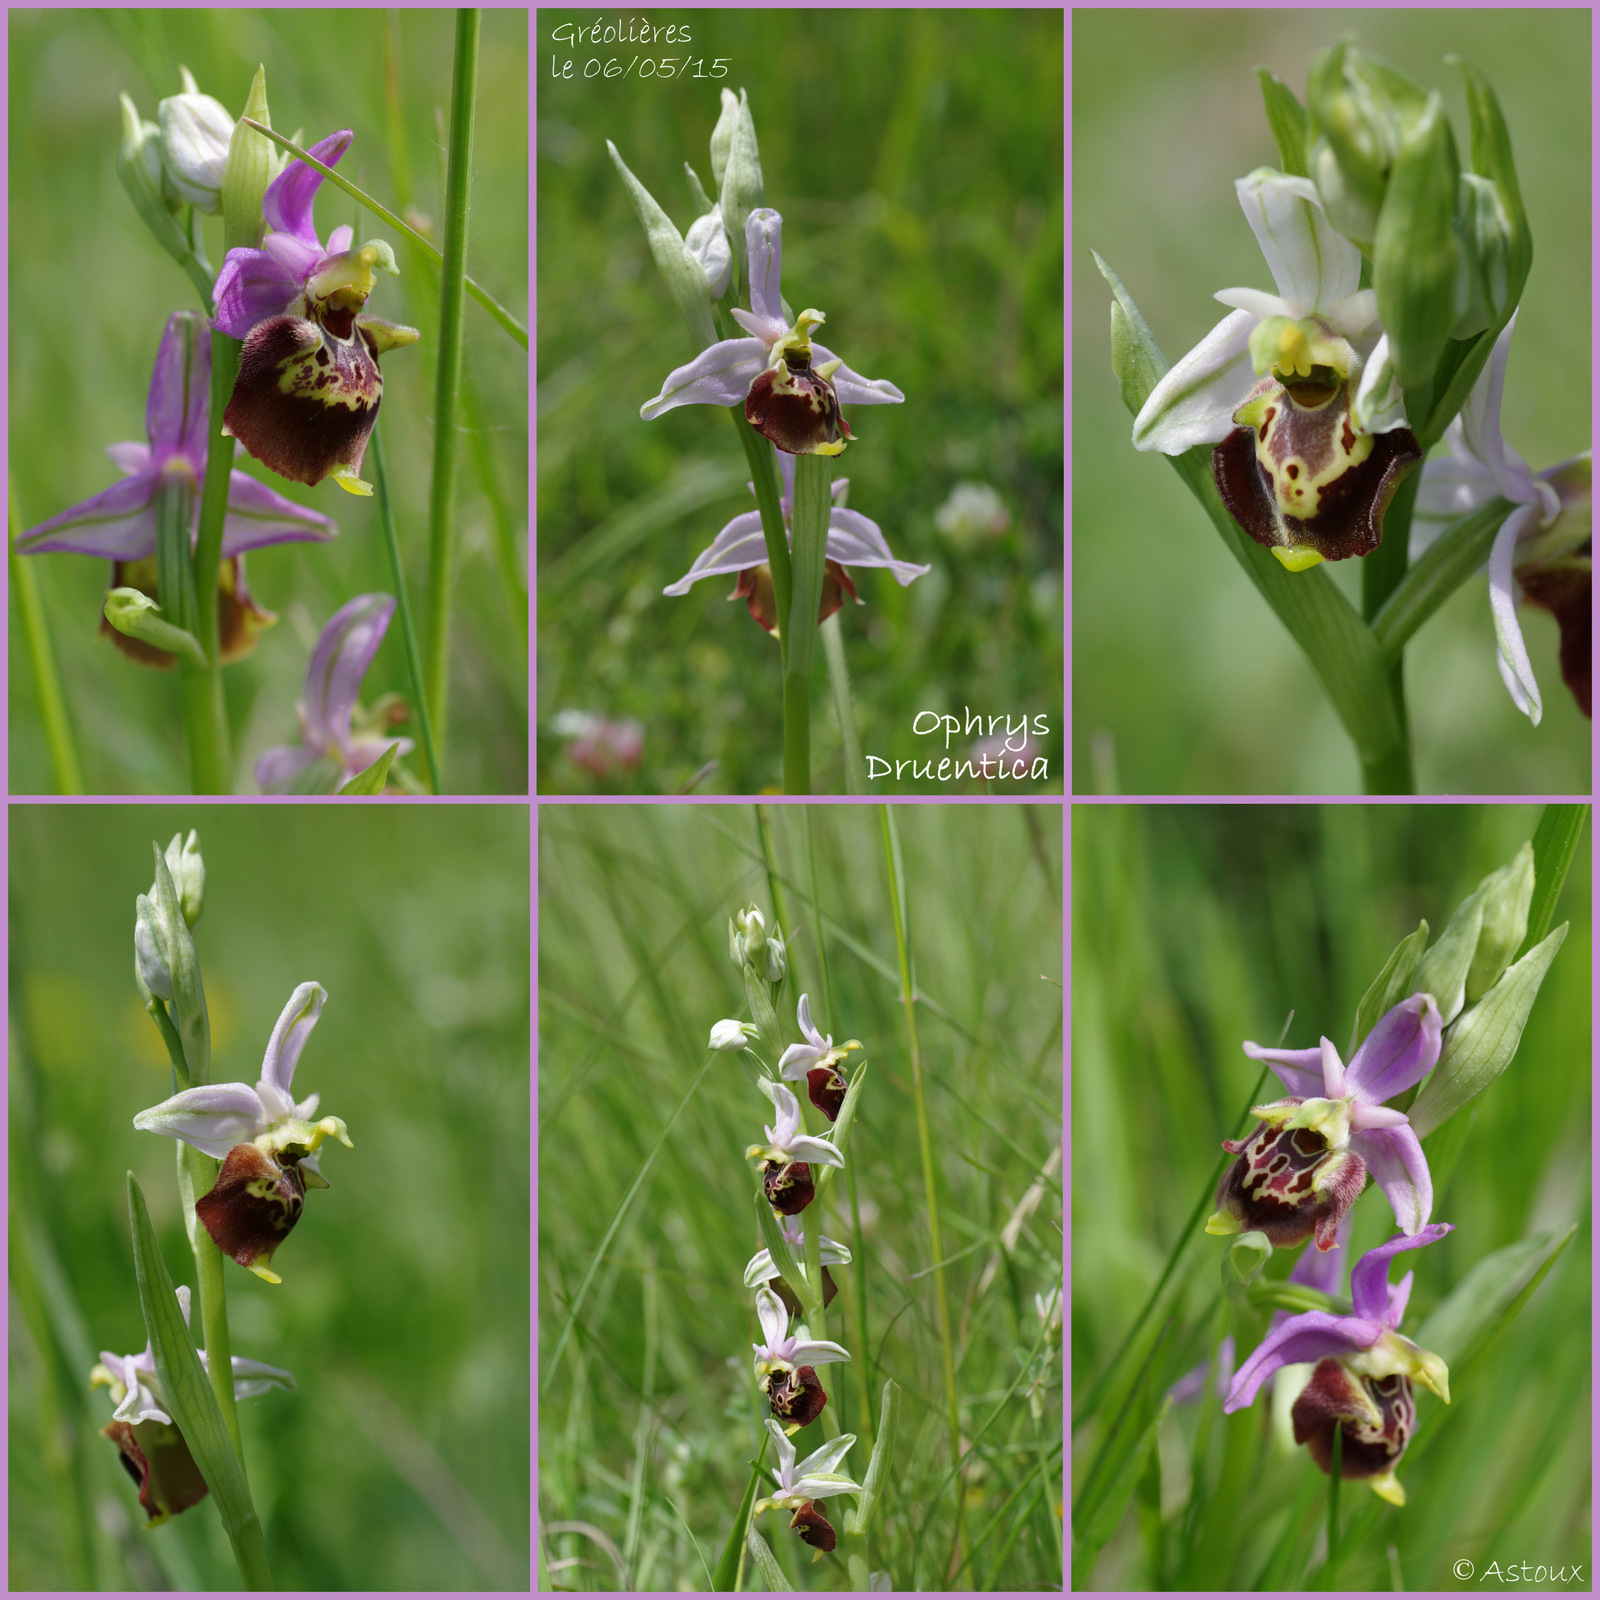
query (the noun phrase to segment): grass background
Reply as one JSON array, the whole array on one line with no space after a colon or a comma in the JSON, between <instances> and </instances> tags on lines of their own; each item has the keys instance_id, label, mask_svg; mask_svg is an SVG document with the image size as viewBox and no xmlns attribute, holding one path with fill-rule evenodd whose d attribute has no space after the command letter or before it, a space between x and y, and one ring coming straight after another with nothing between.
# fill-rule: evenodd
<instances>
[{"instance_id":1,"label":"grass background","mask_svg":"<svg viewBox=\"0 0 1600 1600\"><path fill-rule=\"evenodd\" d=\"M746 1484L761 1425L748 1348L760 1335L741 1271L759 1246L744 1148L759 1136L769 1107L733 1057L718 1057L683 1111L604 1257L557 1366L547 1365L572 1296L644 1157L705 1060L710 1024L746 1012L743 985L727 954L726 918L752 900L773 910L754 817L745 807L540 807L540 884L540 956L540 1521L584 1528L546 1537L554 1581L569 1589L705 1589ZM903 1588L1050 1590L1060 1586L1059 1396L1052 1380L1043 1397L1048 1493L1034 1476L1039 1447L1023 1395L1001 1404L1040 1328L1032 1299L1059 1281L1059 1169L1008 1254L995 1238L1059 1147L1061 813L1054 806L899 807L922 1050L965 1436L999 1412L969 1468L967 1518L977 1566L949 1579L944 1564L953 1533L952 1496L935 1497L950 1462L925 1200L878 808L773 808L771 828L789 910L791 972L776 1008L787 1041L802 991L822 1031L863 1041L871 1072L849 1147L860 1190L867 1351L852 1345L855 1268L834 1269L841 1288L827 1326L854 1358L826 1388L844 1431L859 1431L861 1382L871 1391L874 1418L885 1377L903 1388L891 1484L872 1523L869 1564ZM840 1586L771 1512L756 1521L797 1589ZM825 943L835 1011L827 1016L818 1000L818 933ZM823 918L809 905L807 826L813 829ZM828 1237L851 1240L848 1209L825 1218ZM796 1436L801 1458L822 1443L820 1422Z\"/></svg>"},{"instance_id":2,"label":"grass background","mask_svg":"<svg viewBox=\"0 0 1600 1600\"><path fill-rule=\"evenodd\" d=\"M1076 1407L1129 1332L1258 1077L1240 1042L1276 1040L1291 1007L1290 1048L1310 1047L1325 1032L1344 1051L1357 1002L1395 945L1425 916L1435 939L1462 898L1534 833L1538 806L1095 807L1073 810L1073 1376ZM1351 1590L1453 1588L1452 1561L1510 1560L1587 1565L1589 1547L1591 891L1586 833L1554 913L1572 925L1540 992L1512 1066L1478 1101L1453 1175L1436 1181L1433 1219L1457 1224L1452 1235L1406 1262L1416 1273L1407 1332L1486 1254L1551 1225L1581 1225L1531 1303L1464 1383L1452 1375L1452 1406L1421 1397L1418 1433L1448 1428L1437 1448L1399 1464L1409 1506L1381 1511L1372 1537L1344 1552L1339 1584ZM1143 1510L1127 1517L1095 1567L1094 1589L1251 1588L1311 1465L1301 1450L1282 1461L1268 1448L1257 1472L1237 1485L1242 1522L1198 1585L1174 1579L1172 1485L1182 1479L1196 1406L1176 1407L1160 1445L1167 1526L1158 1540ZM1157 1360L1157 1395L1211 1352L1200 1316L1216 1289L1220 1242L1197 1235L1178 1270L1177 1324ZM1371 1187L1356 1207L1352 1260L1393 1232L1383 1194ZM1264 1402L1227 1420L1227 1432L1248 1455L1265 1426ZM1101 1436L1093 1422L1075 1437L1074 1476L1078 1481ZM1347 1486L1347 1519L1374 1497L1362 1485ZM1268 1275L1282 1275L1300 1253L1277 1252ZM1435 1161L1449 1125L1425 1147ZM1158 1543L1169 1551L1164 1569L1150 1555Z\"/></svg>"},{"instance_id":3,"label":"grass background","mask_svg":"<svg viewBox=\"0 0 1600 1600\"><path fill-rule=\"evenodd\" d=\"M1458 52L1489 76L1508 124L1535 251L1510 356L1501 421L1508 440L1537 471L1590 447L1590 13L1580 10L1266 10L1238 11L1075 11L1073 18L1073 595L1074 790L1097 792L1094 741L1112 752L1119 793L1349 793L1361 789L1356 756L1302 655L1238 568L1164 458L1132 450L1129 418L1110 368L1109 293L1088 251L1097 249L1128 286L1169 360L1176 361L1226 314L1209 296L1225 286L1270 287L1270 276L1234 195L1233 180L1276 159L1253 68L1270 67L1303 99L1311 55L1346 34L1443 96L1462 151L1467 127L1460 73L1442 58ZM1525 607L1522 623L1546 710L1537 730L1513 707L1499 679L1485 585L1469 580L1407 649L1407 680L1421 793L1588 793L1591 731L1560 679L1554 619ZM1349 595L1359 591L1358 562L1329 566Z\"/></svg>"},{"instance_id":4,"label":"grass background","mask_svg":"<svg viewBox=\"0 0 1600 1600\"><path fill-rule=\"evenodd\" d=\"M237 115L258 64L263 64L274 127L312 142L347 126L356 136L338 171L402 214L407 198L441 236L442 141L434 109L449 113L454 23L449 11L399 11L401 142L391 143L383 86L382 11L241 10L10 11L10 467L23 529L30 528L118 480L102 449L110 441L143 440L146 394L166 317L199 300L188 278L153 241L116 179L123 90L150 122L187 64L202 89ZM525 793L527 785L527 674L523 642L495 565L491 528L501 518L520 544L527 532L527 355L468 297L464 319L464 376L475 392L493 495L474 464L479 437L465 415L457 498L459 541L446 784L455 793ZM235 466L336 519L340 534L326 545L279 544L248 557L249 582L258 602L281 617L251 657L224 673L239 789L254 793L253 760L266 748L298 739L296 712L310 650L327 617L356 593L394 588L375 499L356 499L327 480L312 489L282 480L241 451ZM85 556L55 555L33 560L90 793L175 793L189 786L175 675L136 667L95 634L110 565ZM467 270L521 320L527 320L527 17L522 11L484 12ZM374 315L420 328L422 342L385 358L382 428L408 585L420 625L426 578L438 281L401 239L392 239L402 277L382 278L370 304ZM10 649L10 792L53 792L29 664L14 625ZM314 207L320 239L349 222L359 239L385 236L385 225L327 182ZM411 687L397 620L366 679L362 702ZM212 269L222 267L221 218L205 220Z\"/></svg>"},{"instance_id":5,"label":"grass background","mask_svg":"<svg viewBox=\"0 0 1600 1600\"><path fill-rule=\"evenodd\" d=\"M256 1082L268 1036L296 983L314 976L330 996L298 1069L295 1088L347 1122L355 1146L323 1161L332 1189L315 1193L276 1262L281 1287L225 1263L234 1352L292 1370L300 1387L240 1403L248 1470L276 1584L287 1591L524 1589L528 1580L528 810L524 807L189 806L166 807L13 807L10 820L11 1247L9 1539L11 1589L237 1589L239 1577L211 1500L147 1535L133 1486L98 1429L111 1418L107 1391L88 1391L88 1370L102 1348L120 1354L145 1348L131 1252L123 1173L139 1178L173 1279L193 1285L193 1264L178 1209L173 1141L135 1132L132 1116L171 1094L170 1064L131 982L133 899L151 886L151 842L197 826L208 871L207 905L195 932L212 1021L214 1081Z\"/></svg>"},{"instance_id":6,"label":"grass background","mask_svg":"<svg viewBox=\"0 0 1600 1600\"><path fill-rule=\"evenodd\" d=\"M886 574L863 569L843 623L864 752L891 759L943 754L910 732L917 711L1049 716L1052 791L1061 792L1062 306L1062 15L1050 10L643 11L629 16L689 27L692 46L654 45L656 56L704 58L704 78L583 77L587 62L628 64L642 47L556 45L555 25L591 26L594 12L542 12L539 43L540 407L540 792L585 788L548 725L563 708L637 719L645 729L645 759L630 783L641 792L671 792L714 758L703 792L754 793L780 780L779 652L716 579L675 600L661 595L732 516L751 508L745 461L727 417L694 405L645 425L637 410L693 351L605 145L607 138L684 232L694 217L682 163L711 185L708 145L724 87L749 91L769 204L783 214L785 296L828 313L827 343L860 372L892 379L908 397L903 405L855 409L849 420L859 437L835 469L850 478L849 505L878 522L898 558L934 566L905 590ZM1009 532L959 549L934 530L934 513L959 481L993 484L1011 513ZM817 792L843 792L838 736L819 653L813 739ZM552 80L545 58L575 61L573 80Z\"/></svg>"}]
</instances>

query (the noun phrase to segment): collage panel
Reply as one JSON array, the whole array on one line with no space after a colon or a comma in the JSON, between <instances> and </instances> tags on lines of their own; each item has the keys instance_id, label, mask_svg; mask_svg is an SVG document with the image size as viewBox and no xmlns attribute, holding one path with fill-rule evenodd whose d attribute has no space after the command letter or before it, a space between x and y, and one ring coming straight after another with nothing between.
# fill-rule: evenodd
<instances>
[{"instance_id":1,"label":"collage panel","mask_svg":"<svg viewBox=\"0 0 1600 1600\"><path fill-rule=\"evenodd\" d=\"M1072 818L1071 1040L1073 1589L1088 1591L1454 1591L1517 1582L1545 1589L1586 1588L1590 1557L1593 966L1590 807L1570 804L1318 805L1076 805Z\"/></svg>"},{"instance_id":2,"label":"collage panel","mask_svg":"<svg viewBox=\"0 0 1600 1600\"><path fill-rule=\"evenodd\" d=\"M9 807L9 1580L12 1591L524 1591L530 1583L529 806L182 804Z\"/></svg>"},{"instance_id":3,"label":"collage panel","mask_svg":"<svg viewBox=\"0 0 1600 1600\"><path fill-rule=\"evenodd\" d=\"M528 794L528 12L520 10L238 8L8 11L10 186L8 793L25 795L306 794Z\"/></svg>"},{"instance_id":4,"label":"collage panel","mask_svg":"<svg viewBox=\"0 0 1600 1600\"><path fill-rule=\"evenodd\" d=\"M599 805L539 805L538 1370L540 1589L561 1592L916 1590L1054 1592L1062 1586L1062 808L1057 804Z\"/></svg>"},{"instance_id":5,"label":"collage panel","mask_svg":"<svg viewBox=\"0 0 1600 1600\"><path fill-rule=\"evenodd\" d=\"M1591 792L1591 138L1591 14L1587 9L1077 9L1072 14L1073 554L1073 792L1136 796L1339 794L1585 795Z\"/></svg>"},{"instance_id":6,"label":"collage panel","mask_svg":"<svg viewBox=\"0 0 1600 1600\"><path fill-rule=\"evenodd\" d=\"M553 795L1027 795L1063 793L1063 12L1057 8L730 9L625 16L540 13L537 143L539 324L538 793Z\"/></svg>"}]
</instances>

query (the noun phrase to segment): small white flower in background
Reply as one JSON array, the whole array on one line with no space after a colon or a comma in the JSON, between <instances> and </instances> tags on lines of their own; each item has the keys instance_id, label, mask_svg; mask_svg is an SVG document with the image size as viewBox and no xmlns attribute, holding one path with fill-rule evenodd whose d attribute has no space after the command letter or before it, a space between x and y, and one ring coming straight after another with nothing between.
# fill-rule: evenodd
<instances>
[{"instance_id":1,"label":"small white flower in background","mask_svg":"<svg viewBox=\"0 0 1600 1600\"><path fill-rule=\"evenodd\" d=\"M1011 517L996 489L985 483L961 483L956 485L934 515L934 523L938 531L959 548L969 547L983 537L997 537L1009 529Z\"/></svg>"},{"instance_id":2,"label":"small white flower in background","mask_svg":"<svg viewBox=\"0 0 1600 1600\"><path fill-rule=\"evenodd\" d=\"M1037 1315L1048 1331L1060 1329L1062 1316L1061 1285L1055 1285L1045 1294L1035 1293L1034 1298Z\"/></svg>"},{"instance_id":3,"label":"small white flower in background","mask_svg":"<svg viewBox=\"0 0 1600 1600\"><path fill-rule=\"evenodd\" d=\"M711 1030L708 1048L713 1051L726 1052L743 1050L747 1039L758 1036L759 1031L754 1025L731 1019L724 1019L714 1024Z\"/></svg>"},{"instance_id":4,"label":"small white flower in background","mask_svg":"<svg viewBox=\"0 0 1600 1600\"><path fill-rule=\"evenodd\" d=\"M571 741L564 753L573 764L597 777L606 778L623 769L637 768L642 758L643 727L634 718L612 721L579 710L564 710L555 717L552 725L556 735Z\"/></svg>"}]
</instances>

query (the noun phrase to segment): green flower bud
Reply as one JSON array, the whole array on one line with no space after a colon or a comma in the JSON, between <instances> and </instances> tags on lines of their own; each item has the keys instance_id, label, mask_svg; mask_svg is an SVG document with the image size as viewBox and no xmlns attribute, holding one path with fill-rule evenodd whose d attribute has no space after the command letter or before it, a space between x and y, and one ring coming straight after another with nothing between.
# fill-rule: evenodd
<instances>
[{"instance_id":1,"label":"green flower bud","mask_svg":"<svg viewBox=\"0 0 1600 1600\"><path fill-rule=\"evenodd\" d=\"M746 92L741 90L727 163L720 179L719 198L722 220L739 267L739 282L748 283L746 223L750 213L767 205L755 131ZM729 109L724 101L724 120L729 117Z\"/></svg>"},{"instance_id":2,"label":"green flower bud","mask_svg":"<svg viewBox=\"0 0 1600 1600\"><path fill-rule=\"evenodd\" d=\"M233 127L221 189L221 198L226 248L259 248L267 227L261 210L264 192L281 167L272 141L244 125L243 118L249 118L265 127L271 127L265 84L264 66L260 66L255 76L240 121Z\"/></svg>"},{"instance_id":3,"label":"green flower bud","mask_svg":"<svg viewBox=\"0 0 1600 1600\"><path fill-rule=\"evenodd\" d=\"M1525 938L1535 879L1532 843L1524 843L1513 860L1484 879L1478 891L1483 907L1481 931L1465 987L1466 1002L1473 1004L1497 983Z\"/></svg>"},{"instance_id":4,"label":"green flower bud","mask_svg":"<svg viewBox=\"0 0 1600 1600\"><path fill-rule=\"evenodd\" d=\"M131 99L125 93L120 96L123 119L123 135L116 162L118 176L135 209L163 249L181 263L192 255L191 247L175 217L179 202L165 185L165 175L161 157L161 132L156 123L142 121Z\"/></svg>"},{"instance_id":5,"label":"green flower bud","mask_svg":"<svg viewBox=\"0 0 1600 1600\"><path fill-rule=\"evenodd\" d=\"M170 184L182 201L211 216L221 211L221 191L235 120L215 98L199 93L191 75L183 68L186 92L162 100L157 108L161 134L161 154Z\"/></svg>"},{"instance_id":6,"label":"green flower bud","mask_svg":"<svg viewBox=\"0 0 1600 1600\"><path fill-rule=\"evenodd\" d=\"M722 112L710 138L710 153L714 186L720 193L736 130L741 115L739 98L728 88L722 88L721 93Z\"/></svg>"},{"instance_id":7,"label":"green flower bud","mask_svg":"<svg viewBox=\"0 0 1600 1600\"><path fill-rule=\"evenodd\" d=\"M627 186L647 238L651 253L697 347L704 350L718 341L711 313L713 287L699 257L687 247L682 235L646 188L632 174L609 139L606 146L618 171Z\"/></svg>"},{"instance_id":8,"label":"green flower bud","mask_svg":"<svg viewBox=\"0 0 1600 1600\"><path fill-rule=\"evenodd\" d=\"M175 889L186 924L191 928L197 923L203 908L206 872L200 850L197 831L191 829L186 840L181 833L175 834L164 853L164 858ZM158 889L153 885L150 894L153 899Z\"/></svg>"}]
</instances>

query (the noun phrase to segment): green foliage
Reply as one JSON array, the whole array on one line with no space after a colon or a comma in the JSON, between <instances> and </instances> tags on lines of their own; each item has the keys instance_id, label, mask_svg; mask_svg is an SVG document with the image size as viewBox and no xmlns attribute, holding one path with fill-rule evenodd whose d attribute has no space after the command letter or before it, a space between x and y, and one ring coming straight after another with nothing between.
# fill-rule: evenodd
<instances>
[{"instance_id":1,"label":"green foliage","mask_svg":"<svg viewBox=\"0 0 1600 1600\"><path fill-rule=\"evenodd\" d=\"M284 1282L272 1287L225 1260L233 1353L290 1369L299 1388L239 1403L245 1460L275 1582L303 1591L523 1589L529 1579L528 872L526 807L20 807L10 820L12 1282L28 1314L12 1322L9 1577L13 1589L236 1589L239 1579L212 1498L146 1536L131 1483L98 1430L111 1418L106 1392L87 1389L96 1351L140 1351L146 1338L130 1245L124 1171L136 1174L167 1271L193 1287L193 1260L179 1210L172 1141L135 1131L132 1116L173 1092L168 1054L132 983L132 898L150 887L149 841L197 827L208 873L205 913L195 928L211 1021L213 1081L255 1083L269 1034L295 984L315 976L330 998L298 1068L294 1087L348 1123L355 1145L323 1160L331 1190L311 1192L299 1224L274 1260Z\"/></svg>"},{"instance_id":2,"label":"green foliage","mask_svg":"<svg viewBox=\"0 0 1600 1600\"><path fill-rule=\"evenodd\" d=\"M1263 1097L1242 1040L1282 1041L1290 1049L1344 1036L1377 973L1415 960L1416 947L1389 953L1425 917L1434 927L1537 831L1535 807L1095 807L1074 810L1073 1132L1074 1136L1074 1506L1092 1522L1131 1440L1113 1429L1147 1427L1153 1401L1213 1359L1220 1330L1216 1272L1225 1245L1202 1234L1195 1208L1210 1209L1221 1138L1236 1137L1239 1108ZM1465 1362L1451 1365L1451 1406L1422 1395L1416 1437L1399 1469L1410 1503L1390 1508L1357 1483L1345 1485L1337 1580L1347 1590L1448 1588L1451 1561L1503 1555L1510 1539L1587 1563L1589 1310L1587 1161L1590 1100L1591 883L1581 852L1554 909L1570 932L1544 981L1513 1063L1476 1102L1426 1143L1435 1183L1433 1219L1457 1225L1443 1241L1407 1259L1416 1279L1403 1332L1419 1340L1448 1319ZM1149 1483L1134 1498L1080 1578L1088 1590L1315 1588L1328 1482L1300 1450L1279 1453L1266 1400L1226 1418L1211 1384L1159 1423ZM1240 1361L1259 1339L1299 1250L1278 1250L1233 1316ZM1393 1234L1393 1216L1374 1187L1356 1204L1352 1260ZM1174 1271L1136 1340L1128 1337L1170 1259Z\"/></svg>"},{"instance_id":3,"label":"green foliage","mask_svg":"<svg viewBox=\"0 0 1600 1600\"><path fill-rule=\"evenodd\" d=\"M854 1249L854 1264L830 1269L838 1285L826 1330L853 1358L824 1369L829 1413L860 1440L841 1469L874 1487L865 1563L902 1588L1054 1590L1061 1582L1058 1397L1034 1298L1058 1283L1060 992L1038 975L1059 972L1059 810L1053 807L909 807L896 815L916 965L918 1031L958 1352L957 1382L967 1461L952 1471L924 1190L880 817L875 807L773 808L770 820L791 970L776 1002L787 1042L802 992L822 1032L861 1039L873 1062L847 1148L848 1167L823 1192L823 1231ZM765 1433L749 1350L760 1334L742 1268L762 1244L742 1155L771 1113L736 1055L716 1055L702 1076L709 1022L742 1013L743 983L727 952L728 911L754 899L773 922L759 828L744 808L540 807L540 862L540 954L540 1512L549 1574L564 1589L667 1590L706 1583L696 1547L736 1564L747 1543L735 1520ZM755 1520L795 1589L842 1588L852 1540L848 1498L827 1501L841 1548L818 1566L776 1513ZM653 1326L661 1380L647 1390L646 1283L661 1284ZM634 1560L617 1565L629 1505L644 1505ZM953 1550L957 1491L971 1536L968 1565ZM828 1415L794 1438L801 1459L823 1443ZM667 1147L638 1182L665 1125L675 1117ZM581 1289L571 1336L556 1346ZM813 904L809 827L820 903ZM606 1223L630 1194L614 1234ZM882 1410L898 1388L898 1417Z\"/></svg>"},{"instance_id":4,"label":"green foliage","mask_svg":"<svg viewBox=\"0 0 1600 1600\"><path fill-rule=\"evenodd\" d=\"M340 169L377 199L424 214L436 244L443 230L434 107L449 104L453 22L449 12L399 12L399 101L392 121L384 90L384 12L243 10L16 12L10 17L11 279L17 302L39 310L11 331L10 466L24 530L119 480L102 451L112 441L143 441L145 404L161 330L173 309L198 307L197 290L152 239L115 178L124 90L151 121L160 98L178 92L180 62L235 115L263 63L274 128L315 140L349 126L356 140ZM514 619L488 533L504 524L514 539L527 528L527 354L474 303L467 306L465 369L483 431L482 472L463 467L457 489L463 540L457 583L450 786L458 793L523 793L527 782L525 619ZM394 588L375 501L285 482L240 451L235 466L339 522L331 543L277 545L248 557L251 594L281 619L246 660L223 670L238 784L253 790L250 768L262 749L294 741L308 655L322 625L353 594ZM30 557L90 793L174 793L189 787L176 678L126 661L96 632L111 567L86 556ZM475 145L471 273L523 321L527 318L527 17L521 12L486 11ZM382 278L373 314L420 328L420 344L385 358L383 411L397 526L414 601L425 593L438 271L396 236L400 278ZM21 631L13 628L9 707L12 792L52 793L48 748ZM391 628L362 690L365 704L392 689L412 698L399 623ZM315 204L320 237L349 222L359 239L384 236L385 226L328 183ZM212 266L224 261L220 219L202 219Z\"/></svg>"},{"instance_id":5,"label":"green foliage","mask_svg":"<svg viewBox=\"0 0 1600 1600\"><path fill-rule=\"evenodd\" d=\"M783 282L790 306L827 312L824 342L858 372L895 381L907 403L854 409L848 419L858 437L835 469L850 480L848 505L879 523L897 557L934 566L906 589L881 571L856 574L864 605L842 616L864 754L893 759L945 754L910 728L918 711L1048 716L1052 789L1060 776L1062 476L1062 16L1055 11L718 11L693 22L693 49L656 45L656 55L706 57L706 75L640 84L631 77L543 81L540 94L540 788L547 793L586 786L547 726L565 708L639 720L645 727L645 762L625 782L644 792L671 792L715 759L702 790L752 794L781 781L780 653L717 579L676 600L662 595L731 517L754 509L730 420L712 407L686 406L646 424L638 413L669 371L695 354L605 146L608 139L680 230L697 214L682 163L706 181L720 86L748 90L767 202L784 216ZM992 483L1012 517L1008 531L957 542L935 531L933 516L959 481ZM812 762L816 792L845 793L837 719L814 682ZM909 776L877 780L878 792L938 788ZM556 46L578 63L620 52ZM709 76L715 58L728 58L727 77Z\"/></svg>"}]
</instances>

